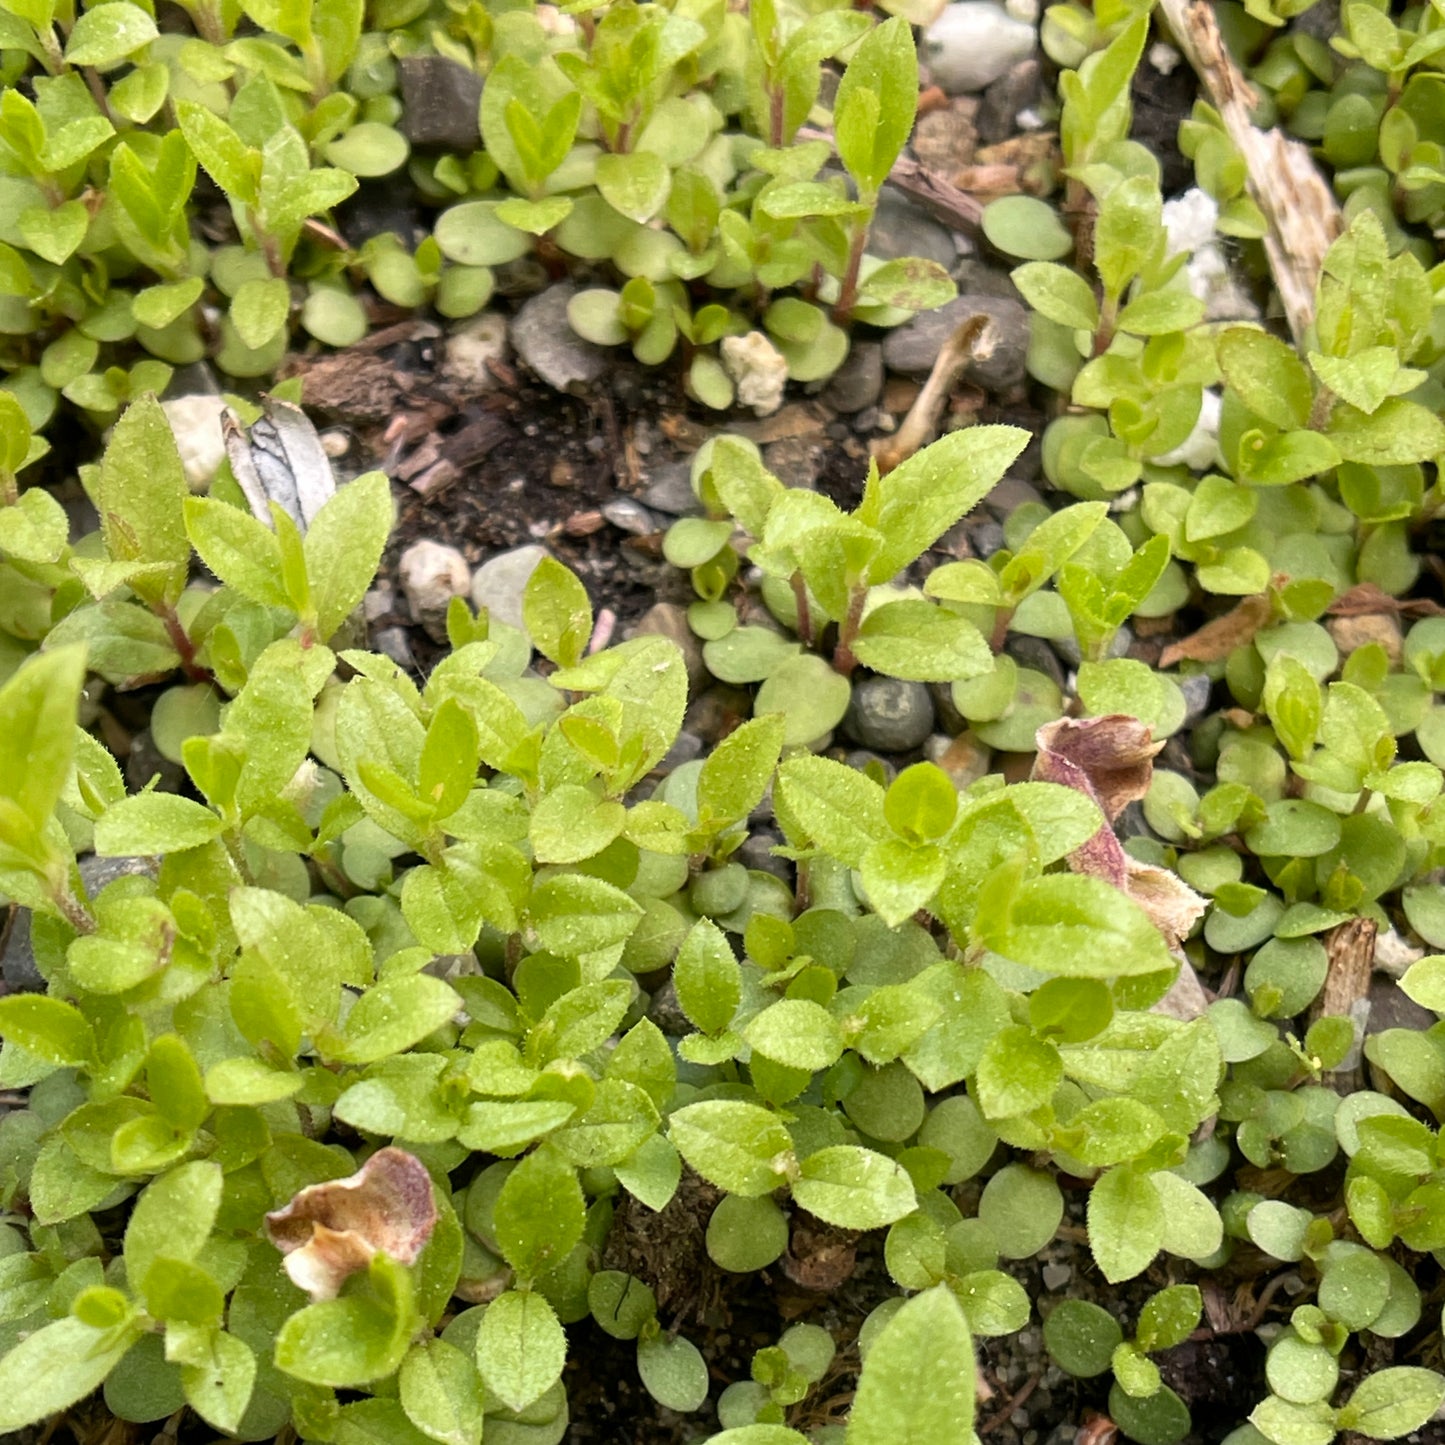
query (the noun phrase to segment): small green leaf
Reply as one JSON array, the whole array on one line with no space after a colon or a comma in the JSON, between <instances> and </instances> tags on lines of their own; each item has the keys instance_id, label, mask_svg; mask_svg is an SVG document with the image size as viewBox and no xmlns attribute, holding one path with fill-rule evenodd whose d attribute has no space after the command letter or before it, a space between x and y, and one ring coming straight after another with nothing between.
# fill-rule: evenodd
<instances>
[{"instance_id":1,"label":"small green leaf","mask_svg":"<svg viewBox=\"0 0 1445 1445\"><path fill-rule=\"evenodd\" d=\"M520 1412L538 1400L561 1376L566 1356L566 1336L550 1304L539 1294L508 1290L488 1306L476 1339L476 1361L487 1389L509 1408Z\"/></svg>"},{"instance_id":2,"label":"small green leaf","mask_svg":"<svg viewBox=\"0 0 1445 1445\"><path fill-rule=\"evenodd\" d=\"M863 1230L881 1228L904 1217L918 1206L912 1181L902 1166L878 1153L853 1145L836 1145L818 1151L803 1161L800 1175L791 1186L796 1204L828 1223L842 1228Z\"/></svg>"}]
</instances>

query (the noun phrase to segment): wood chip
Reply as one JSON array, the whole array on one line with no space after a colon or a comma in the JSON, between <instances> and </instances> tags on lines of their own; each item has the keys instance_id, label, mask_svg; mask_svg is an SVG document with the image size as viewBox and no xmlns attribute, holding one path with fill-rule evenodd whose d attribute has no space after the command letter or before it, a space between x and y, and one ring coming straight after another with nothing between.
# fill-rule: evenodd
<instances>
[{"instance_id":1,"label":"wood chip","mask_svg":"<svg viewBox=\"0 0 1445 1445\"><path fill-rule=\"evenodd\" d=\"M1266 253L1294 340L1302 346L1312 325L1315 287L1327 249L1343 228L1343 219L1329 184L1321 175L1307 147L1278 130L1260 131L1251 123L1250 112L1259 100L1227 51L1212 6L1204 0L1160 0L1160 7L1180 47L1200 77L1228 135L1245 162L1249 191L1270 227L1264 239Z\"/></svg>"}]
</instances>

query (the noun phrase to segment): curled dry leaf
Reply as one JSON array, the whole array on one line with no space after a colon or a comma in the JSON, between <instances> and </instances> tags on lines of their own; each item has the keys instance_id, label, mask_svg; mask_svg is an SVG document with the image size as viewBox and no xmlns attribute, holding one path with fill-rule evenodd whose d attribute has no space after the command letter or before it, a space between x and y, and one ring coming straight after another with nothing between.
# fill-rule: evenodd
<instances>
[{"instance_id":1,"label":"curled dry leaf","mask_svg":"<svg viewBox=\"0 0 1445 1445\"><path fill-rule=\"evenodd\" d=\"M1128 804L1143 797L1151 784L1153 759L1164 744L1154 741L1150 729L1136 719L1119 714L1087 719L1062 719L1040 728L1036 735L1037 755L1032 776L1037 780L1057 783L1079 790L1096 803L1107 820L1087 842L1068 856L1072 871L1103 879L1130 897L1146 913L1176 953L1205 910L1205 900L1169 870L1142 863L1128 855L1110 826ZM1189 1018L1203 1010L1203 991L1195 979L1195 990L1171 990L1171 1012L1181 1008Z\"/></svg>"},{"instance_id":2,"label":"curled dry leaf","mask_svg":"<svg viewBox=\"0 0 1445 1445\"><path fill-rule=\"evenodd\" d=\"M388 1146L374 1153L359 1171L347 1177L303 1188L283 1209L266 1214L267 1235L285 1257L284 1266L292 1281L317 1301L335 1298L345 1280L354 1272L367 1268L374 1254L383 1253L406 1265L414 1263L430 1236L437 1218L431 1178L424 1165L411 1153Z\"/></svg>"},{"instance_id":3,"label":"curled dry leaf","mask_svg":"<svg viewBox=\"0 0 1445 1445\"><path fill-rule=\"evenodd\" d=\"M1111 824L1129 803L1144 798L1152 778L1152 761L1164 744L1154 740L1148 726L1132 717L1118 714L1079 720L1066 718L1042 726L1036 734L1037 756L1033 775L1036 780L1061 783L1084 793L1096 802Z\"/></svg>"},{"instance_id":4,"label":"curled dry leaf","mask_svg":"<svg viewBox=\"0 0 1445 1445\"><path fill-rule=\"evenodd\" d=\"M1159 657L1159 667L1167 667L1184 660L1207 662L1225 657L1237 647L1249 642L1271 620L1272 606L1268 595L1261 593L1245 598L1228 612L1204 625L1191 635L1166 647Z\"/></svg>"},{"instance_id":5,"label":"curled dry leaf","mask_svg":"<svg viewBox=\"0 0 1445 1445\"><path fill-rule=\"evenodd\" d=\"M223 425L227 453L234 475L258 520L272 526L269 504L273 502L292 517L303 534L336 488L334 475L316 429L300 407L269 397L265 403L265 414L253 424L249 434L229 415Z\"/></svg>"}]
</instances>

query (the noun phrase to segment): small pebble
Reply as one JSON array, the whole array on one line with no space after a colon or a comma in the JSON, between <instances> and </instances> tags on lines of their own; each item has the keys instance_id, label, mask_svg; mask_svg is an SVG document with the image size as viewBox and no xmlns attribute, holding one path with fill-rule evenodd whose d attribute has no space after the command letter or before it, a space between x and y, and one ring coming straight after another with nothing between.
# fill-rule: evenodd
<instances>
[{"instance_id":1,"label":"small pebble","mask_svg":"<svg viewBox=\"0 0 1445 1445\"><path fill-rule=\"evenodd\" d=\"M1041 1273L1042 1280L1046 1289L1053 1291L1061 1290L1070 1280L1072 1276L1072 1267L1066 1264L1050 1263L1044 1266Z\"/></svg>"},{"instance_id":2,"label":"small pebble","mask_svg":"<svg viewBox=\"0 0 1445 1445\"><path fill-rule=\"evenodd\" d=\"M172 398L162 403L162 409L174 435L187 482L193 491L205 491L226 457L221 421L228 408L220 395L196 394Z\"/></svg>"},{"instance_id":3,"label":"small pebble","mask_svg":"<svg viewBox=\"0 0 1445 1445\"><path fill-rule=\"evenodd\" d=\"M655 635L665 637L672 641L682 653L687 669L690 691L696 693L704 684L708 676L700 643L688 624L686 610L675 603L659 602L648 609L632 630L635 635Z\"/></svg>"},{"instance_id":4,"label":"small pebble","mask_svg":"<svg viewBox=\"0 0 1445 1445\"><path fill-rule=\"evenodd\" d=\"M620 497L606 504L601 509L602 516L615 527L632 535L644 536L651 535L661 530L656 519L648 509L630 497Z\"/></svg>"},{"instance_id":5,"label":"small pebble","mask_svg":"<svg viewBox=\"0 0 1445 1445\"><path fill-rule=\"evenodd\" d=\"M511 322L511 339L518 356L542 381L559 392L581 393L603 377L614 363L608 350L585 340L572 331L567 319L567 306L576 288L567 282L560 282L526 301Z\"/></svg>"},{"instance_id":6,"label":"small pebble","mask_svg":"<svg viewBox=\"0 0 1445 1445\"><path fill-rule=\"evenodd\" d=\"M691 469L686 462L664 464L650 469L650 481L639 498L646 506L675 517L701 514L703 508L691 484Z\"/></svg>"},{"instance_id":7,"label":"small pebble","mask_svg":"<svg viewBox=\"0 0 1445 1445\"><path fill-rule=\"evenodd\" d=\"M877 404L885 380L881 343L871 342L855 342L843 364L832 376L822 394L822 401L838 414L853 415Z\"/></svg>"},{"instance_id":8,"label":"small pebble","mask_svg":"<svg viewBox=\"0 0 1445 1445\"><path fill-rule=\"evenodd\" d=\"M408 671L414 668L415 664L406 629L401 627L392 626L376 630L371 638L375 649L392 660L400 667Z\"/></svg>"},{"instance_id":9,"label":"small pebble","mask_svg":"<svg viewBox=\"0 0 1445 1445\"><path fill-rule=\"evenodd\" d=\"M449 605L453 597L466 596L471 585L471 572L465 559L456 548L427 538L411 544L402 554L398 564L398 577L414 618L435 642L446 641L446 618Z\"/></svg>"},{"instance_id":10,"label":"small pebble","mask_svg":"<svg viewBox=\"0 0 1445 1445\"><path fill-rule=\"evenodd\" d=\"M548 553L546 548L534 543L510 550L490 559L477 569L472 580L471 594L474 607L479 610L485 606L494 619L522 629L522 595L527 582L538 564Z\"/></svg>"},{"instance_id":11,"label":"small pebble","mask_svg":"<svg viewBox=\"0 0 1445 1445\"><path fill-rule=\"evenodd\" d=\"M853 738L865 747L881 753L908 752L921 746L934 729L934 708L927 687L923 683L886 677L871 677L855 684L844 727Z\"/></svg>"},{"instance_id":12,"label":"small pebble","mask_svg":"<svg viewBox=\"0 0 1445 1445\"><path fill-rule=\"evenodd\" d=\"M1015 18L990 0L964 0L946 5L936 21L923 32L921 54L935 83L951 95L979 92L1036 49L1039 37L1034 25Z\"/></svg>"}]
</instances>

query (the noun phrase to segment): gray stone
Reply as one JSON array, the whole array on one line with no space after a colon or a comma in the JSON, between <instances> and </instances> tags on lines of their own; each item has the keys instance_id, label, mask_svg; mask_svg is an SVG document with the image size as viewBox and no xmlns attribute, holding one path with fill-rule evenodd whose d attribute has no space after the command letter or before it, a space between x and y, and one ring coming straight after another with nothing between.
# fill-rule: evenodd
<instances>
[{"instance_id":1,"label":"gray stone","mask_svg":"<svg viewBox=\"0 0 1445 1445\"><path fill-rule=\"evenodd\" d=\"M977 558L987 559L1005 548L1005 536L1002 524L992 521L982 521L971 524L968 535Z\"/></svg>"},{"instance_id":2,"label":"gray stone","mask_svg":"<svg viewBox=\"0 0 1445 1445\"><path fill-rule=\"evenodd\" d=\"M493 557L478 568L473 577L471 593L474 608L486 607L493 618L518 628L522 628L522 597L527 581L543 557L549 555L546 548L538 544L528 544Z\"/></svg>"},{"instance_id":3,"label":"gray stone","mask_svg":"<svg viewBox=\"0 0 1445 1445\"><path fill-rule=\"evenodd\" d=\"M677 604L659 601L648 610L634 627L634 635L655 635L665 637L674 642L682 653L686 664L690 691L696 693L705 683L708 676L700 643L688 624L686 610Z\"/></svg>"},{"instance_id":4,"label":"gray stone","mask_svg":"<svg viewBox=\"0 0 1445 1445\"><path fill-rule=\"evenodd\" d=\"M1043 496L1039 489L1031 483L1021 478L1010 475L1003 478L990 492L984 500L983 507L998 521L1005 522L1020 505L1042 502Z\"/></svg>"},{"instance_id":5,"label":"gray stone","mask_svg":"<svg viewBox=\"0 0 1445 1445\"><path fill-rule=\"evenodd\" d=\"M928 213L890 186L885 186L880 193L877 211L868 231L868 253L886 260L905 257L919 257L933 261L946 270L951 270L959 256L951 232L931 217Z\"/></svg>"},{"instance_id":6,"label":"gray stone","mask_svg":"<svg viewBox=\"0 0 1445 1445\"><path fill-rule=\"evenodd\" d=\"M953 701L953 688L951 683L929 683L929 690L934 702L937 723L949 741L968 726L967 720L959 711Z\"/></svg>"},{"instance_id":7,"label":"gray stone","mask_svg":"<svg viewBox=\"0 0 1445 1445\"><path fill-rule=\"evenodd\" d=\"M650 469L650 480L640 498L643 504L674 517L702 514L703 508L691 484L691 468L687 462L673 462Z\"/></svg>"},{"instance_id":8,"label":"gray stone","mask_svg":"<svg viewBox=\"0 0 1445 1445\"><path fill-rule=\"evenodd\" d=\"M430 539L422 539L407 547L398 561L398 577L413 617L434 641L443 642L447 639L446 622L448 609L453 598L466 596L470 590L471 572L466 560L456 548Z\"/></svg>"},{"instance_id":9,"label":"gray stone","mask_svg":"<svg viewBox=\"0 0 1445 1445\"><path fill-rule=\"evenodd\" d=\"M480 145L479 107L483 89L483 77L466 66L447 57L433 55L407 57L399 61L403 108L402 130L413 145L443 147L450 150L474 150Z\"/></svg>"},{"instance_id":10,"label":"gray stone","mask_svg":"<svg viewBox=\"0 0 1445 1445\"><path fill-rule=\"evenodd\" d=\"M1176 682L1184 696L1186 709L1183 726L1187 726L1203 717L1209 705L1212 689L1212 682L1208 675L1202 672L1175 678Z\"/></svg>"},{"instance_id":11,"label":"gray stone","mask_svg":"<svg viewBox=\"0 0 1445 1445\"><path fill-rule=\"evenodd\" d=\"M791 886L793 882L793 867L789 860L772 855L771 849L784 841L777 834L767 831L757 831L752 833L733 855L736 860L748 868L772 874Z\"/></svg>"},{"instance_id":12,"label":"gray stone","mask_svg":"<svg viewBox=\"0 0 1445 1445\"><path fill-rule=\"evenodd\" d=\"M1055 641L1054 647L1060 656L1071 665L1077 667L1083 659L1076 637L1071 633ZM1119 629L1113 640L1107 655L1111 659L1125 656L1134 643L1134 635L1128 625L1124 624Z\"/></svg>"},{"instance_id":13,"label":"gray stone","mask_svg":"<svg viewBox=\"0 0 1445 1445\"><path fill-rule=\"evenodd\" d=\"M938 18L923 32L919 57L926 63L934 83L952 95L978 93L1007 72L1011 66L1034 53L1039 39L1035 27L1014 19L990 0L964 0L945 6Z\"/></svg>"},{"instance_id":14,"label":"gray stone","mask_svg":"<svg viewBox=\"0 0 1445 1445\"><path fill-rule=\"evenodd\" d=\"M670 975L666 980L651 996L646 1016L666 1035L679 1038L693 1031L693 1027L682 1008Z\"/></svg>"},{"instance_id":15,"label":"gray stone","mask_svg":"<svg viewBox=\"0 0 1445 1445\"><path fill-rule=\"evenodd\" d=\"M1014 65L987 88L975 122L979 140L984 145L994 145L1011 138L1019 132L1019 117L1022 112L1036 109L1042 97L1041 65L1035 56L1029 56Z\"/></svg>"},{"instance_id":16,"label":"gray stone","mask_svg":"<svg viewBox=\"0 0 1445 1445\"><path fill-rule=\"evenodd\" d=\"M1394 979L1378 974L1371 979L1369 990L1369 1014L1365 1029L1366 1035L1375 1035L1392 1028L1402 1028L1417 1032L1423 1032L1431 1028L1437 1021L1434 1014L1408 997Z\"/></svg>"},{"instance_id":17,"label":"gray stone","mask_svg":"<svg viewBox=\"0 0 1445 1445\"><path fill-rule=\"evenodd\" d=\"M703 740L693 732L685 729L679 733L672 746L657 765L660 772L668 773L701 756L705 746Z\"/></svg>"},{"instance_id":18,"label":"gray stone","mask_svg":"<svg viewBox=\"0 0 1445 1445\"><path fill-rule=\"evenodd\" d=\"M572 331L567 319L567 304L577 288L563 281L527 301L513 319L511 327L512 344L521 360L542 380L555 390L574 393L584 391L603 376L614 362L608 350L585 340Z\"/></svg>"},{"instance_id":19,"label":"gray stone","mask_svg":"<svg viewBox=\"0 0 1445 1445\"><path fill-rule=\"evenodd\" d=\"M857 748L847 752L844 759L848 767L860 772L868 769L872 765L883 772L886 782L891 783L896 775L897 770L889 760L866 748Z\"/></svg>"},{"instance_id":20,"label":"gray stone","mask_svg":"<svg viewBox=\"0 0 1445 1445\"><path fill-rule=\"evenodd\" d=\"M162 792L178 792L182 788L185 774L181 765L164 756L157 748L149 729L143 729L132 736L131 747L124 764L124 773L128 787L133 791L138 791L158 777L157 789Z\"/></svg>"},{"instance_id":21,"label":"gray stone","mask_svg":"<svg viewBox=\"0 0 1445 1445\"><path fill-rule=\"evenodd\" d=\"M656 517L645 507L631 497L619 497L601 507L603 517L616 528L632 535L643 536L652 535L660 530Z\"/></svg>"},{"instance_id":22,"label":"gray stone","mask_svg":"<svg viewBox=\"0 0 1445 1445\"><path fill-rule=\"evenodd\" d=\"M762 456L765 467L788 487L815 490L817 481L827 457L827 448L815 437L789 437L770 443L763 448Z\"/></svg>"},{"instance_id":23,"label":"gray stone","mask_svg":"<svg viewBox=\"0 0 1445 1445\"><path fill-rule=\"evenodd\" d=\"M390 583L383 580L367 591L363 599L362 608L364 620L368 623L375 623L393 613L396 605L396 594Z\"/></svg>"},{"instance_id":24,"label":"gray stone","mask_svg":"<svg viewBox=\"0 0 1445 1445\"><path fill-rule=\"evenodd\" d=\"M1030 336L1028 313L1019 301L990 296L971 294L960 296L940 309L920 313L888 334L883 343L884 360L892 371L920 378L928 376L941 349L959 326L974 316L985 315L993 322L990 352L970 362L963 376L991 392L1006 392L1023 381Z\"/></svg>"},{"instance_id":25,"label":"gray stone","mask_svg":"<svg viewBox=\"0 0 1445 1445\"><path fill-rule=\"evenodd\" d=\"M1059 688L1063 688L1065 679L1063 666L1059 656L1046 640L1022 634L1010 633L1003 648L1019 665L1041 673L1050 678Z\"/></svg>"},{"instance_id":26,"label":"gray stone","mask_svg":"<svg viewBox=\"0 0 1445 1445\"><path fill-rule=\"evenodd\" d=\"M843 364L829 381L821 396L822 401L837 413L851 415L876 404L882 392L884 381L883 351L880 342L855 342Z\"/></svg>"},{"instance_id":27,"label":"gray stone","mask_svg":"<svg viewBox=\"0 0 1445 1445\"><path fill-rule=\"evenodd\" d=\"M0 954L0 974L7 992L43 992L48 986L37 965L31 940L31 909L16 906L12 911L8 934L0 933L3 938L3 950ZM147 857L99 857L92 855L79 860L78 867L87 898L92 899L107 885L119 878L135 875L156 876L157 860Z\"/></svg>"},{"instance_id":28,"label":"gray stone","mask_svg":"<svg viewBox=\"0 0 1445 1445\"><path fill-rule=\"evenodd\" d=\"M372 644L375 649L392 660L401 668L409 671L414 668L415 662L406 628L396 626L390 626L375 630L372 637Z\"/></svg>"},{"instance_id":29,"label":"gray stone","mask_svg":"<svg viewBox=\"0 0 1445 1445\"><path fill-rule=\"evenodd\" d=\"M873 677L854 684L849 710L843 725L848 734L864 747L883 753L907 752L920 747L934 729L934 709L927 687L919 682L883 677Z\"/></svg>"}]
</instances>

